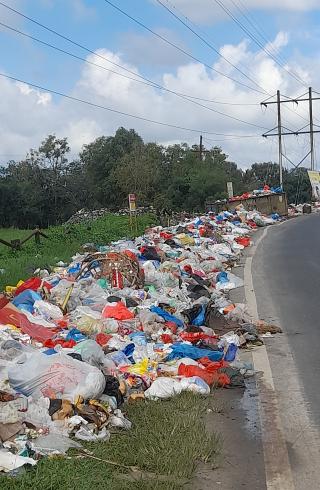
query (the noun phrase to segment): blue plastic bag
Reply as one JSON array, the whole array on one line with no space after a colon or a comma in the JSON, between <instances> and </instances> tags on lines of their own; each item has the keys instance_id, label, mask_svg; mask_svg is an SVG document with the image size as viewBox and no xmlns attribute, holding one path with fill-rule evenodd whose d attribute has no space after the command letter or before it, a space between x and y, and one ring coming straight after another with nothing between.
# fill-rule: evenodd
<instances>
[{"instance_id":1,"label":"blue plastic bag","mask_svg":"<svg viewBox=\"0 0 320 490\"><path fill-rule=\"evenodd\" d=\"M37 293L32 290L29 289L22 292L18 295L12 300L12 304L18 308L18 309L27 311L33 314L34 310L33 306L36 300L42 300L41 296Z\"/></svg>"},{"instance_id":2,"label":"blue plastic bag","mask_svg":"<svg viewBox=\"0 0 320 490\"><path fill-rule=\"evenodd\" d=\"M228 283L229 281L228 276L226 272L219 272L217 276L216 281L222 283Z\"/></svg>"},{"instance_id":3,"label":"blue plastic bag","mask_svg":"<svg viewBox=\"0 0 320 490\"><path fill-rule=\"evenodd\" d=\"M165 321L169 322L173 322L177 324L178 326L183 328L184 327L184 323L181 320L165 311L166 310L162 310L160 307L152 306L150 309L151 312L155 313L161 317L165 319Z\"/></svg>"},{"instance_id":4,"label":"blue plastic bag","mask_svg":"<svg viewBox=\"0 0 320 490\"><path fill-rule=\"evenodd\" d=\"M79 342L87 339L87 336L86 336L79 331L78 329L74 328L70 330L66 338L66 340L74 340L75 342Z\"/></svg>"},{"instance_id":5,"label":"blue plastic bag","mask_svg":"<svg viewBox=\"0 0 320 490\"><path fill-rule=\"evenodd\" d=\"M193 319L192 324L192 325L197 326L203 326L205 321L205 317L206 307L207 306L203 305L199 314Z\"/></svg>"},{"instance_id":6,"label":"blue plastic bag","mask_svg":"<svg viewBox=\"0 0 320 490\"><path fill-rule=\"evenodd\" d=\"M212 361L217 361L221 360L223 356L223 352L218 350L214 351L207 349L201 349L192 345L187 344L183 343L177 343L172 345L172 352L168 355L166 360L169 361L174 359L188 357L195 360L205 357L209 358Z\"/></svg>"},{"instance_id":7,"label":"blue plastic bag","mask_svg":"<svg viewBox=\"0 0 320 490\"><path fill-rule=\"evenodd\" d=\"M230 343L232 344L229 344L227 351L224 357L224 360L228 362L233 362L235 359L238 348L234 343Z\"/></svg>"}]
</instances>

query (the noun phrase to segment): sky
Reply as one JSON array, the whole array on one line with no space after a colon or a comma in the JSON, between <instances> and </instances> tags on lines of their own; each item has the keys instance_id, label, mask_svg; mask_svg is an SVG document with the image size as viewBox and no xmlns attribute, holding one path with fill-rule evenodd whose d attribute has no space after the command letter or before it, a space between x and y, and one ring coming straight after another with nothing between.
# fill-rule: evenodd
<instances>
[{"instance_id":1,"label":"sky","mask_svg":"<svg viewBox=\"0 0 320 490\"><path fill-rule=\"evenodd\" d=\"M166 145L178 142L197 143L202 133L206 147L218 145L243 169L255 162L277 160L277 142L275 138L262 138L262 134L277 125L275 106L261 107L259 103L280 91L286 97L296 97L307 92L309 86L320 92L319 72L320 68L320 0L174 0L111 0L80 0L0 0L0 7L0 165L12 159L21 160L31 148L36 148L48 134L54 133L59 137L67 136L71 149L70 158L76 158L83 145L102 135L112 135L119 126L135 129L146 140ZM297 131L307 124L308 106L302 103L297 107L292 103L282 105L283 127ZM308 135L284 137L284 147L287 157L296 165L308 150ZM315 123L320 125L320 103L314 102ZM316 137L316 156L320 151ZM286 160L289 169L293 166Z\"/></svg>"}]
</instances>

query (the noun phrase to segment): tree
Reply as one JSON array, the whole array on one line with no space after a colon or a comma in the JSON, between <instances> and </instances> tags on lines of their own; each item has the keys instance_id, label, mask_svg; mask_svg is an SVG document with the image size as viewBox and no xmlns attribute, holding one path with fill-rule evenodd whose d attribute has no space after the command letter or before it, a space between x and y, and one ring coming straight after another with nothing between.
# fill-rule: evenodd
<instances>
[{"instance_id":1,"label":"tree","mask_svg":"<svg viewBox=\"0 0 320 490\"><path fill-rule=\"evenodd\" d=\"M80 160L83 164L83 168L86 175L87 183L92 208L101 207L116 206L121 200L114 190L114 182L111 176L113 171L123 157L138 147L143 145L142 139L133 129L127 130L123 128L119 128L116 132L115 136L102 136L98 138L92 143L85 145L80 155Z\"/></svg>"}]
</instances>

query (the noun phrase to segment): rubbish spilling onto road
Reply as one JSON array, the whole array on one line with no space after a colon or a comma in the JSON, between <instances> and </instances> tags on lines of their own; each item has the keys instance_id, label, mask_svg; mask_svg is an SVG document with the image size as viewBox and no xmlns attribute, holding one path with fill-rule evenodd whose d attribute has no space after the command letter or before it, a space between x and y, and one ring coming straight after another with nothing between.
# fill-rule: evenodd
<instances>
[{"instance_id":1,"label":"rubbish spilling onto road","mask_svg":"<svg viewBox=\"0 0 320 490\"><path fill-rule=\"evenodd\" d=\"M50 273L46 270L37 270L38 275L16 285L8 285L0 301L0 470L10 474L26 464L34 466L39 458L57 454L64 455L69 448L81 449L83 441L108 441L115 429L130 430L131 423L126 417L124 402L139 403L143 400L166 399L187 390L205 396L215 387L244 386L244 378L253 374L251 366L240 361L239 349L251 344L262 345L261 336L279 329L251 320L243 304L234 304L228 297L229 290L243 286L243 280L231 271L239 259L243 250L251 244L251 232L257 228L276 223L281 219L277 214L267 217L256 211L247 211L240 204L235 211L199 217L169 228L157 227L146 230L144 235L133 240L123 240L107 245L91 247L90 252L75 255L70 264L58 263Z\"/></svg>"}]
</instances>

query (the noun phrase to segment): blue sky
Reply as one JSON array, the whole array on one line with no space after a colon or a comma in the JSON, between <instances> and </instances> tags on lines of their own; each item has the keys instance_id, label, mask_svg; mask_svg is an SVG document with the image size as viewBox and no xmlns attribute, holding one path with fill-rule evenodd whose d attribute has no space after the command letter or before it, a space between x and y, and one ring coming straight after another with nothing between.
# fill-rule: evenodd
<instances>
[{"instance_id":1,"label":"blue sky","mask_svg":"<svg viewBox=\"0 0 320 490\"><path fill-rule=\"evenodd\" d=\"M259 102L263 96L237 85L230 86L229 81L215 75L143 29L102 0L4 0L6 4L85 46L118 63L173 90L184 93L229 102ZM91 69L85 64L0 27L0 39L1 47L0 72L49 88L140 116L195 128L203 128L225 134L258 135L263 131L207 112L202 116L202 110L172 96L157 92L136 92L139 88L135 82L124 88L100 69ZM40 93L21 89L12 82L5 81L2 93L8 90L6 107L0 109L1 123L0 152L2 164L6 155L25 152L32 146L36 146L48 132L64 132L69 138L75 153L91 138L110 133L120 124L129 127L136 127L146 139L165 143L184 140L192 143L197 136L171 130L165 131L153 125L144 125L131 119L80 107L76 103L64 101L53 95L44 104ZM320 6L317 0L282 0L281 4L275 0L223 0L223 4L256 36L258 35L236 7L237 4L259 29L263 28L263 36L271 41L279 40L271 49L275 55L288 63L288 70L297 72L307 82L316 86L320 63ZM185 15L196 24L191 26L200 32L235 65L259 81L268 92L281 88L290 96L306 90L263 52L222 10L215 0L161 0L179 16ZM122 9L200 60L230 76L247 84L253 85L223 61L154 0L112 0ZM33 36L85 58L88 54L0 5L0 21ZM249 158L262 159L266 154L266 144L246 144L244 153L244 140L235 141L231 139L224 144L234 160L245 166ZM273 114L261 115L260 108L209 106L262 127L272 127L274 120ZM11 96L16 113L16 121L9 113ZM298 123L296 116L287 113L293 128ZM92 62L102 64L104 60L90 56ZM274 144L270 143L267 150L272 156ZM33 117L31 127L26 114ZM302 107L300 119L306 114ZM138 104L140 96L145 103Z\"/></svg>"}]
</instances>

